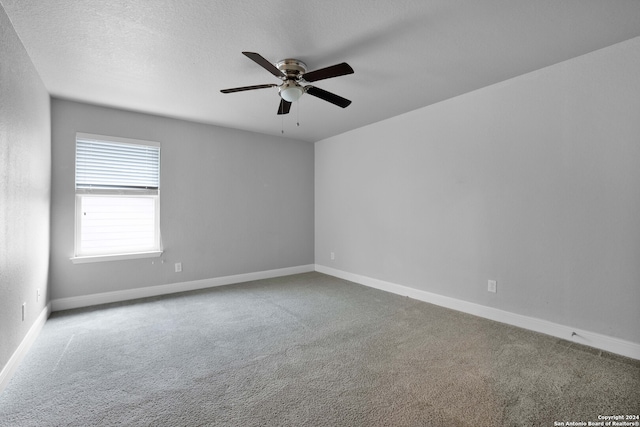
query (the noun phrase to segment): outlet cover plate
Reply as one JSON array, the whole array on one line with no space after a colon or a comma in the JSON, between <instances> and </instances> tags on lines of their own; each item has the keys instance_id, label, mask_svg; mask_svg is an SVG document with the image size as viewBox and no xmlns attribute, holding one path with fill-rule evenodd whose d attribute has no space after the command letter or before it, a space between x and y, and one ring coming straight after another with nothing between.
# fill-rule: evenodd
<instances>
[{"instance_id":1,"label":"outlet cover plate","mask_svg":"<svg viewBox=\"0 0 640 427\"><path fill-rule=\"evenodd\" d=\"M488 291L494 293L498 292L497 291L497 281L495 280L488 280Z\"/></svg>"}]
</instances>

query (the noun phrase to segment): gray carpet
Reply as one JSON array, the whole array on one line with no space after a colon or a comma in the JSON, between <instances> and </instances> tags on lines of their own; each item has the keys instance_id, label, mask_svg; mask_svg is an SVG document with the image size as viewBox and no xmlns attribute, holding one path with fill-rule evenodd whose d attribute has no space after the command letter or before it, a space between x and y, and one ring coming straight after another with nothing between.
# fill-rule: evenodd
<instances>
[{"instance_id":1,"label":"gray carpet","mask_svg":"<svg viewBox=\"0 0 640 427\"><path fill-rule=\"evenodd\" d=\"M640 414L640 362L528 331L369 288L317 273L304 274L53 314L0 398L0 425L5 426L387 426L553 426L555 421L598 421L598 415Z\"/></svg>"}]
</instances>

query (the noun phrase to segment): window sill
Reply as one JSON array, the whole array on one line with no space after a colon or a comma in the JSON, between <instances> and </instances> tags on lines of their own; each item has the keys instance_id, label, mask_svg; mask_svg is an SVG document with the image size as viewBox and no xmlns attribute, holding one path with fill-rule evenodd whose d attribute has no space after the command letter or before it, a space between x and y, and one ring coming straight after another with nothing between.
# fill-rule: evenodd
<instances>
[{"instance_id":1,"label":"window sill","mask_svg":"<svg viewBox=\"0 0 640 427\"><path fill-rule=\"evenodd\" d=\"M99 262L116 261L134 259L149 258L160 257L163 252L161 251L151 251L149 252L132 253L124 254L106 255L84 256L73 257L69 259L75 264Z\"/></svg>"}]
</instances>

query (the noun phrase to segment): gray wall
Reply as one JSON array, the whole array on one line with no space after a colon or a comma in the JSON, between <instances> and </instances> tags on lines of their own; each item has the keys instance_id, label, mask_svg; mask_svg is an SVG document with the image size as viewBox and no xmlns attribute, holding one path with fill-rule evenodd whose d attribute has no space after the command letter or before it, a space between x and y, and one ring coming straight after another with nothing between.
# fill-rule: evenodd
<instances>
[{"instance_id":1,"label":"gray wall","mask_svg":"<svg viewBox=\"0 0 640 427\"><path fill-rule=\"evenodd\" d=\"M51 171L50 98L43 84L2 7L0 7L0 371L4 367L46 305L48 296L47 283L49 256L49 224ZM26 319L22 321L21 305L27 302ZM37 302L36 289L41 289L42 295Z\"/></svg>"},{"instance_id":2,"label":"gray wall","mask_svg":"<svg viewBox=\"0 0 640 427\"><path fill-rule=\"evenodd\" d=\"M310 264L314 262L313 227L314 221L313 174L313 144L283 138L61 100L52 99L52 201L51 274L52 298L56 299L203 279ZM75 132L82 132L161 142L161 231L164 248L163 263L158 259L146 259L80 264L73 264L69 259L74 251L74 186ZM183 273L174 273L174 262L183 262Z\"/></svg>"},{"instance_id":3,"label":"gray wall","mask_svg":"<svg viewBox=\"0 0 640 427\"><path fill-rule=\"evenodd\" d=\"M315 148L315 249L317 264L568 326L640 343L640 128L640 37L599 51L316 143ZM487 279L498 280L498 294L487 293Z\"/></svg>"}]
</instances>

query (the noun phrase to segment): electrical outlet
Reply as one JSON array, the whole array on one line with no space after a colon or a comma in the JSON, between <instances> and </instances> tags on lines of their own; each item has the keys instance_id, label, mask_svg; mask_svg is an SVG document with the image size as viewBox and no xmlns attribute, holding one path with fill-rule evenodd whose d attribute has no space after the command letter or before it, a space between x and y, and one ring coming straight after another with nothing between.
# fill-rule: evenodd
<instances>
[{"instance_id":1,"label":"electrical outlet","mask_svg":"<svg viewBox=\"0 0 640 427\"><path fill-rule=\"evenodd\" d=\"M488 292L496 293L497 291L497 281L495 280L488 280Z\"/></svg>"},{"instance_id":2,"label":"electrical outlet","mask_svg":"<svg viewBox=\"0 0 640 427\"><path fill-rule=\"evenodd\" d=\"M330 252L330 258L331 260L335 260L335 254L334 252Z\"/></svg>"},{"instance_id":3,"label":"electrical outlet","mask_svg":"<svg viewBox=\"0 0 640 427\"><path fill-rule=\"evenodd\" d=\"M182 266L181 262L177 262L179 263L175 263L175 272L182 272Z\"/></svg>"},{"instance_id":4,"label":"electrical outlet","mask_svg":"<svg viewBox=\"0 0 640 427\"><path fill-rule=\"evenodd\" d=\"M22 321L26 320L25 319L26 311L26 303L25 301L22 305Z\"/></svg>"}]
</instances>

